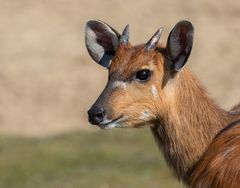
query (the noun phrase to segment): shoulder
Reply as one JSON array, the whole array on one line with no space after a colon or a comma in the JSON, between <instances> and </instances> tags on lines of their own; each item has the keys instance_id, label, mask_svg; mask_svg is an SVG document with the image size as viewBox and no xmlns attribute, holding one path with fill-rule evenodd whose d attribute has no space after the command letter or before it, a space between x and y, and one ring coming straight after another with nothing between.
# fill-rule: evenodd
<instances>
[{"instance_id":1,"label":"shoulder","mask_svg":"<svg viewBox=\"0 0 240 188\"><path fill-rule=\"evenodd\" d=\"M219 132L213 140L209 147L203 156L199 161L194 168L193 172L190 177L190 187L199 188L203 188L201 187L208 188L215 188L219 187L228 188L235 188L239 187L240 183L240 119L230 124Z\"/></svg>"}]
</instances>

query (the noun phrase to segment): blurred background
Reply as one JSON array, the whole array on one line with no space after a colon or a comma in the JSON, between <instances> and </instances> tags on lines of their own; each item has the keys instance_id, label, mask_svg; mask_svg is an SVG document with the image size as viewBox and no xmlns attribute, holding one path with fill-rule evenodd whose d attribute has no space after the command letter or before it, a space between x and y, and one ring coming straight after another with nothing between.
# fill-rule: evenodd
<instances>
[{"instance_id":1,"label":"blurred background","mask_svg":"<svg viewBox=\"0 0 240 188\"><path fill-rule=\"evenodd\" d=\"M168 169L148 129L116 130L102 131L87 122L87 110L96 99L106 83L107 73L105 69L94 63L86 51L84 41L84 31L85 23L90 19L96 19L103 20L120 32L126 24L130 24L130 40L132 44L145 43L160 26L164 27L164 33L160 42L165 43L168 35L175 24L182 19L189 19L195 27L195 37L193 51L187 65L206 87L211 95L222 107L229 109L240 100L240 61L238 56L240 49L240 1L222 1L214 0L192 1L188 0L184 1L150 0L127 1L113 0L106 1L84 0L0 0L0 148L0 187L6 188L17 187L71 188L76 187L98 188L139 187L182 187L172 175Z\"/></svg>"}]
</instances>

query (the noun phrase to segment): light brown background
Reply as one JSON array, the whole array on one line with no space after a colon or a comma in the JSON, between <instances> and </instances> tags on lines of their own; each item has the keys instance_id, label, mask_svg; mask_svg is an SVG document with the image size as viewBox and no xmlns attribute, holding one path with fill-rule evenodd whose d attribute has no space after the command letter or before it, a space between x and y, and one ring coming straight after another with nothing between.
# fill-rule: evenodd
<instances>
[{"instance_id":1,"label":"light brown background","mask_svg":"<svg viewBox=\"0 0 240 188\"><path fill-rule=\"evenodd\" d=\"M224 107L228 109L240 100L240 62L239 57L240 53L240 1L228 1L208 0L196 1L147 0L130 1L116 0L103 1L91 0L6 0L0 0L0 129L1 133L41 136L82 129L94 129L87 122L87 110L101 91L106 81L107 72L91 60L85 48L84 39L84 29L86 21L90 19L98 19L103 20L121 32L126 24L130 23L130 39L133 44L146 42L153 33L161 26L165 28L161 41L165 42L170 31L176 22L182 19L190 19L195 27L195 37L193 51L188 63L189 68L194 72L208 89L210 94Z\"/></svg>"}]
</instances>

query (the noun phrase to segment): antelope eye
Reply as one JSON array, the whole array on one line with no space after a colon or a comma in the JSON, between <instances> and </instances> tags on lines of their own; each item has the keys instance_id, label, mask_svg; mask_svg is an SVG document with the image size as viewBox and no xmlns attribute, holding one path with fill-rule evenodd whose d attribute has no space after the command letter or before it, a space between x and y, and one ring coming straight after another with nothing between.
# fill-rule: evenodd
<instances>
[{"instance_id":1,"label":"antelope eye","mask_svg":"<svg viewBox=\"0 0 240 188\"><path fill-rule=\"evenodd\" d=\"M136 79L139 81L145 81L149 80L149 79L151 75L151 71L147 69L142 69L144 70L139 70L136 74Z\"/></svg>"}]
</instances>

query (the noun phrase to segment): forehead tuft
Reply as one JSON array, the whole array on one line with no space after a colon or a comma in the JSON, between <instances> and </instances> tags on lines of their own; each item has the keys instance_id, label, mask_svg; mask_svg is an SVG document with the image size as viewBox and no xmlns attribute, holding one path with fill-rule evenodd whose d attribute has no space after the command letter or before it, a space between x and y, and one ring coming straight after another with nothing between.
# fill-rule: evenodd
<instances>
[{"instance_id":1,"label":"forehead tuft","mask_svg":"<svg viewBox=\"0 0 240 188\"><path fill-rule=\"evenodd\" d=\"M150 61L152 61L155 55L156 54L159 52L155 51L147 51L144 49L144 45L139 45L137 46L125 46L121 47L117 50L115 55L112 60L111 67L110 65L109 71L110 75L114 73L116 73L126 78L128 75L145 65L148 65Z\"/></svg>"}]
</instances>

